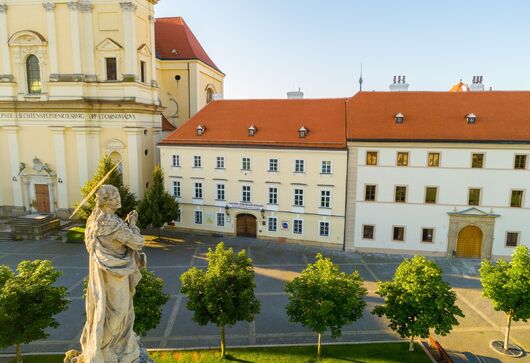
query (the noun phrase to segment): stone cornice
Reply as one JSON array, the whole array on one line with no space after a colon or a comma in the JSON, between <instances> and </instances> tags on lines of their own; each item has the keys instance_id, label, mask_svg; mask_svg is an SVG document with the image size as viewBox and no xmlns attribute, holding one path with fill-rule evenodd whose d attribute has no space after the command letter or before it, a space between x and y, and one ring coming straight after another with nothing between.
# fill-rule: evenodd
<instances>
[{"instance_id":1,"label":"stone cornice","mask_svg":"<svg viewBox=\"0 0 530 363\"><path fill-rule=\"evenodd\" d=\"M125 11L133 11L133 12L137 10L137 5L130 1L128 2L120 2L120 5L124 12Z\"/></svg>"},{"instance_id":2,"label":"stone cornice","mask_svg":"<svg viewBox=\"0 0 530 363\"><path fill-rule=\"evenodd\" d=\"M93 7L93 6L90 2L86 1L71 1L67 3L70 10L74 11L78 10L82 12L87 12L92 11Z\"/></svg>"}]
</instances>

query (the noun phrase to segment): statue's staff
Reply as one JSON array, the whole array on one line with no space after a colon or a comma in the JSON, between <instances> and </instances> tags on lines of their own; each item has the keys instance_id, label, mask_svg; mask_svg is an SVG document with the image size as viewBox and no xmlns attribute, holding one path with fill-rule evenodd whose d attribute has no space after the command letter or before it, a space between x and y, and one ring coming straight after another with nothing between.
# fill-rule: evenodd
<instances>
[{"instance_id":1,"label":"statue's staff","mask_svg":"<svg viewBox=\"0 0 530 363\"><path fill-rule=\"evenodd\" d=\"M89 193L84 199L77 207L74 211L68 219L72 219L83 205L93 196L101 185L109 178L112 173L121 163L121 161L120 160L100 181Z\"/></svg>"}]
</instances>

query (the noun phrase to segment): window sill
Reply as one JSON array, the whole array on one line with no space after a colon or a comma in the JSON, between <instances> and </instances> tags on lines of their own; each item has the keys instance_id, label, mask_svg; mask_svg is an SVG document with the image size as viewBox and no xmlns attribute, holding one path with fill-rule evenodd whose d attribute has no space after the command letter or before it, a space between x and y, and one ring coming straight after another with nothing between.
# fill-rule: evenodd
<instances>
[{"instance_id":1,"label":"window sill","mask_svg":"<svg viewBox=\"0 0 530 363\"><path fill-rule=\"evenodd\" d=\"M321 172L320 175L323 176L331 176L334 175L330 172L331 173L325 173Z\"/></svg>"},{"instance_id":2,"label":"window sill","mask_svg":"<svg viewBox=\"0 0 530 363\"><path fill-rule=\"evenodd\" d=\"M179 168L182 166L178 165L171 165L172 168Z\"/></svg>"},{"instance_id":3,"label":"window sill","mask_svg":"<svg viewBox=\"0 0 530 363\"><path fill-rule=\"evenodd\" d=\"M223 170L224 172L225 168L224 167L220 168L222 167L216 167L215 170Z\"/></svg>"},{"instance_id":4,"label":"window sill","mask_svg":"<svg viewBox=\"0 0 530 363\"><path fill-rule=\"evenodd\" d=\"M201 169L202 171L202 166L193 166L192 169Z\"/></svg>"}]
</instances>

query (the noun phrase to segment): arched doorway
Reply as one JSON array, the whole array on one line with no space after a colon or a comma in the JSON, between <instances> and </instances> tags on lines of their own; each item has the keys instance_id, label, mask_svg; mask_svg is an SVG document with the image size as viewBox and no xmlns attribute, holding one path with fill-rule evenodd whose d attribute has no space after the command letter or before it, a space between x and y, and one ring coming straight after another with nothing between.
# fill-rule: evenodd
<instances>
[{"instance_id":1,"label":"arched doorway","mask_svg":"<svg viewBox=\"0 0 530 363\"><path fill-rule=\"evenodd\" d=\"M481 229L475 226L466 226L459 232L458 237L456 253L457 257L474 258L480 258L481 254L483 238L483 233Z\"/></svg>"},{"instance_id":2,"label":"arched doorway","mask_svg":"<svg viewBox=\"0 0 530 363\"><path fill-rule=\"evenodd\" d=\"M257 234L257 221L256 217L250 214L240 214L237 216L236 229L236 234L239 236L243 236L256 238Z\"/></svg>"}]
</instances>

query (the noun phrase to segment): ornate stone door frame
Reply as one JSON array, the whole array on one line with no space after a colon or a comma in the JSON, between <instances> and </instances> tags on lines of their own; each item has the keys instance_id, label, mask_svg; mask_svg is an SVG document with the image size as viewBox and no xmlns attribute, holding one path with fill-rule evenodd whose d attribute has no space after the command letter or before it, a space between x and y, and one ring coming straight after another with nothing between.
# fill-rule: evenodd
<instances>
[{"instance_id":1,"label":"ornate stone door frame","mask_svg":"<svg viewBox=\"0 0 530 363\"><path fill-rule=\"evenodd\" d=\"M448 247L447 252L448 256L455 256L459 232L464 228L471 225L480 228L483 234L481 257L484 258L490 259L492 255L493 238L494 234L495 219L501 215L499 215L485 212L477 208L473 207L462 211L448 212L449 218Z\"/></svg>"}]
</instances>

